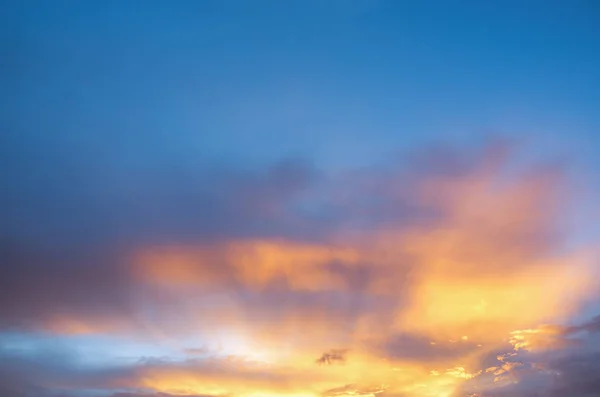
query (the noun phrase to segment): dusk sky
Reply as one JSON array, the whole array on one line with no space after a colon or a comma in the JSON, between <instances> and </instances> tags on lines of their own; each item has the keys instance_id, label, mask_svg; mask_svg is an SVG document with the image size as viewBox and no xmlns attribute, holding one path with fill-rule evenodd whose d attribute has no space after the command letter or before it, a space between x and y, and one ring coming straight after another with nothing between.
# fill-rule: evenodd
<instances>
[{"instance_id":1,"label":"dusk sky","mask_svg":"<svg viewBox=\"0 0 600 397\"><path fill-rule=\"evenodd\" d=\"M0 5L0 397L599 397L600 387L600 3L593 0L106 0L3 0Z\"/></svg>"}]
</instances>

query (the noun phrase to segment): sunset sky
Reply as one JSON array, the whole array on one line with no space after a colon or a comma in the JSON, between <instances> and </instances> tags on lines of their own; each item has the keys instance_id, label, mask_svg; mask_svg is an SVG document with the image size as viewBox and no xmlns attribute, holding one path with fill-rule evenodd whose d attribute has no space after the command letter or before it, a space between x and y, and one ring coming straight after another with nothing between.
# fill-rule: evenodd
<instances>
[{"instance_id":1,"label":"sunset sky","mask_svg":"<svg viewBox=\"0 0 600 397\"><path fill-rule=\"evenodd\" d=\"M108 0L6 0L0 6L0 397L599 397L600 390L600 3L593 0Z\"/></svg>"}]
</instances>

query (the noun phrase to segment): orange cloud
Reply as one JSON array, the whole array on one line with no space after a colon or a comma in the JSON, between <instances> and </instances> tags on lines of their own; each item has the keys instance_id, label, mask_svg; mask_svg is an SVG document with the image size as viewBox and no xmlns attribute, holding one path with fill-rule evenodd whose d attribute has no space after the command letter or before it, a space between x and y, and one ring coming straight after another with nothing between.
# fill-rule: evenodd
<instances>
[{"instance_id":1,"label":"orange cloud","mask_svg":"<svg viewBox=\"0 0 600 397\"><path fill-rule=\"evenodd\" d=\"M179 247L169 247L155 248L141 253L138 260L141 267L137 269L141 278L161 284L201 284L209 287L212 283L225 281L238 282L253 289L261 289L278 280L285 280L293 290L327 290L343 288L342 280L334 274L323 270L324 266L338 260L347 264L357 263L359 257L355 250L336 247L302 244L281 240L270 241L260 240L257 241L240 241L199 248Z\"/></svg>"},{"instance_id":2,"label":"orange cloud","mask_svg":"<svg viewBox=\"0 0 600 397\"><path fill-rule=\"evenodd\" d=\"M555 342L552 328L537 328L540 323L562 320L578 309L578 305L591 293L590 258L581 252L565 250L561 233L565 204L565 182L559 169L538 169L522 175L507 172L505 158L493 152L479 167L457 174L420 176L408 186L390 187L391 192L409 191L416 207L437 215L355 233L344 231L322 243L302 243L287 239L244 239L185 246L143 246L133 254L132 273L136 290L161 296L165 304L156 310L152 328L175 339L181 335L198 335L206 343L229 343L232 353L252 361L218 363L216 368L185 366L154 366L139 371L139 386L169 393L244 396L374 396L383 392L412 397L448 397L463 383L487 373L500 378L517 364L505 362L486 371L477 368L484 356L510 343L516 348L546 347ZM86 324L73 320L61 320L60 327L68 332L87 332ZM323 356L323 352L340 351L349 350L348 358L337 355ZM332 362L340 365L315 366L315 361ZM403 344L390 342L404 337Z\"/></svg>"}]
</instances>

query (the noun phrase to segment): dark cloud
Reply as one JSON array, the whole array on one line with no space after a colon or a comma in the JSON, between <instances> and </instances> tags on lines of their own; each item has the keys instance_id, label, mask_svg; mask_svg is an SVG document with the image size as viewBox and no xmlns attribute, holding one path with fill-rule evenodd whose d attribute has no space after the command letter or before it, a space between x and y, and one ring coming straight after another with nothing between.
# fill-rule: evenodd
<instances>
[{"instance_id":1,"label":"dark cloud","mask_svg":"<svg viewBox=\"0 0 600 397\"><path fill-rule=\"evenodd\" d=\"M600 333L600 316L597 316L587 322L577 325L565 328L564 333L566 335L576 334L581 332L594 333Z\"/></svg>"},{"instance_id":2,"label":"dark cloud","mask_svg":"<svg viewBox=\"0 0 600 397\"><path fill-rule=\"evenodd\" d=\"M82 248L72 247L67 250L29 247L4 239L0 245L0 328L16 329L27 328L35 324L40 325L56 317L86 317L92 315L100 319L118 316L124 318L133 315L131 305L134 292L130 288L132 283L123 260L122 253L113 247L105 248Z\"/></svg>"},{"instance_id":3,"label":"dark cloud","mask_svg":"<svg viewBox=\"0 0 600 397\"><path fill-rule=\"evenodd\" d=\"M13 237L48 244L61 244L131 241L176 241L181 242L215 238L290 234L300 236L312 230L310 224L294 222L291 206L312 183L314 172L309 164L295 161L284 161L272 165L261 171L246 171L242 169L203 167L196 168L159 166L141 170L135 169L102 170L90 171L75 155L43 152L39 155L31 154L36 160L24 161L21 155L15 162L1 164L6 173L8 184L3 206L5 226L3 232ZM44 155L53 157L44 160Z\"/></svg>"},{"instance_id":4,"label":"dark cloud","mask_svg":"<svg viewBox=\"0 0 600 397\"><path fill-rule=\"evenodd\" d=\"M565 396L580 397L592 397L600 395L600 353L595 352L590 354L579 354L562 358L554 361L549 364L549 368L557 373L547 394L550 397L561 397Z\"/></svg>"},{"instance_id":5,"label":"dark cloud","mask_svg":"<svg viewBox=\"0 0 600 397\"><path fill-rule=\"evenodd\" d=\"M596 327L599 317L595 317L578 325L565 327L551 326L553 343L544 345L545 348L531 351L521 350L491 354L484 361L482 374L467 382L453 394L457 397L520 397L524 396L541 397L594 397L600 395L600 354Z\"/></svg>"},{"instance_id":6,"label":"dark cloud","mask_svg":"<svg viewBox=\"0 0 600 397\"><path fill-rule=\"evenodd\" d=\"M148 131L147 140L102 138L80 138L73 133L21 131L25 126L11 126L1 138L0 172L5 186L2 198L3 223L1 232L14 239L49 245L63 244L136 241L179 242L254 236L271 236L318 240L341 227L365 228L439 216L439 211L422 205L414 194L415 183L424 176L460 175L472 171L480 157L460 150L425 150L415 158L402 159L370 169L354 170L334 177L326 175L309 162L296 159L286 159L270 164L218 164L202 157L191 160L174 149L155 131Z\"/></svg>"},{"instance_id":7,"label":"dark cloud","mask_svg":"<svg viewBox=\"0 0 600 397\"><path fill-rule=\"evenodd\" d=\"M329 351L322 354L316 361L317 364L324 365L329 365L345 363L348 350L346 349L333 349Z\"/></svg>"}]
</instances>

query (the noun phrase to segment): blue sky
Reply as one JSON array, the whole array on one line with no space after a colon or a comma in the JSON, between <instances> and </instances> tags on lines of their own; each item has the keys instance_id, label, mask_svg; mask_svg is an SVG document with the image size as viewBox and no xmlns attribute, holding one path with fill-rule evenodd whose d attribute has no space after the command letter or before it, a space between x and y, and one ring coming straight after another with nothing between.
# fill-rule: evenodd
<instances>
[{"instance_id":1,"label":"blue sky","mask_svg":"<svg viewBox=\"0 0 600 397\"><path fill-rule=\"evenodd\" d=\"M10 100L24 114L17 122L27 134L42 134L43 126L51 126L58 131L43 133L65 151L69 144L95 151L103 147L127 167L175 157L190 164L202 160L244 159L263 161L288 156L309 156L328 166L371 162L395 149L438 140L469 142L486 132L535 137L537 145L553 147L567 145L590 156L598 121L599 90L597 6L591 1L539 1L490 3L443 1L413 2L360 1L293 2L260 1L244 4L228 1L127 3L67 2L9 5L5 15L8 40L16 36L7 80L16 91ZM128 145L137 145L141 138L147 143L133 152Z\"/></svg>"},{"instance_id":2,"label":"blue sky","mask_svg":"<svg viewBox=\"0 0 600 397\"><path fill-rule=\"evenodd\" d=\"M329 0L3 1L0 14L0 172L4 188L0 229L0 392L17 397L73 397L90 390L102 397L235 396L342 396L463 397L473 392L514 397L534 386L550 397L597 391L600 350L583 351L598 340L598 262L600 165L600 5L591 0L458 1ZM321 355L340 348L343 364L324 369L312 365ZM550 371L566 374L562 382L551 383ZM386 375L400 366L408 371L404 377ZM586 367L574 375L573 362ZM499 370L498 382L485 377Z\"/></svg>"}]
</instances>

